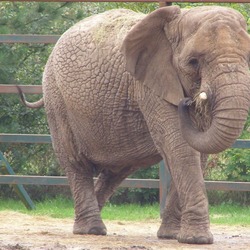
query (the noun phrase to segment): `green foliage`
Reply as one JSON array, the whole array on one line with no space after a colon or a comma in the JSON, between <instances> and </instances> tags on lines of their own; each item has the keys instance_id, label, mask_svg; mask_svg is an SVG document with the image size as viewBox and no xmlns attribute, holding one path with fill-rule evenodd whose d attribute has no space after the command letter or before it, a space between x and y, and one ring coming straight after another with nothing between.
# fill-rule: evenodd
<instances>
[{"instance_id":1,"label":"green foliage","mask_svg":"<svg viewBox=\"0 0 250 250\"><path fill-rule=\"evenodd\" d=\"M250 154L249 150L235 149L230 149L225 152L221 155L220 162L221 168L227 180L236 181L250 181Z\"/></svg>"}]
</instances>

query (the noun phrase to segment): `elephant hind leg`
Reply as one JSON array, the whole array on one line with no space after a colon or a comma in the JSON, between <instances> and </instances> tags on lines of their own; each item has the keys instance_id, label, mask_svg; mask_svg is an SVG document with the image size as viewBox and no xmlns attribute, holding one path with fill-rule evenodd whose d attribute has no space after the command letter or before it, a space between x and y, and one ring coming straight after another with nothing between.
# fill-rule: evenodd
<instances>
[{"instance_id":1,"label":"elephant hind leg","mask_svg":"<svg viewBox=\"0 0 250 250\"><path fill-rule=\"evenodd\" d=\"M46 106L48 121L52 138L54 150L61 166L64 170L67 176L71 191L74 199L75 211L75 221L73 231L74 234L84 234L107 235L107 230L101 218L97 200L94 190L93 171L92 164L82 155L78 155L77 145L75 145L75 139L69 124L69 118L60 92L56 88L52 91L47 92L47 99ZM49 100L53 100L56 105L55 105Z\"/></svg>"},{"instance_id":2,"label":"elephant hind leg","mask_svg":"<svg viewBox=\"0 0 250 250\"><path fill-rule=\"evenodd\" d=\"M68 178L68 180L73 197L74 200L75 216L73 231L74 234L84 234L105 235L107 234L107 230L102 220L100 215L100 211L94 189L93 170L91 164L81 158L81 160L76 160L73 155L69 155L63 150L62 146L59 154L57 150L57 155L59 159L60 163L63 167Z\"/></svg>"},{"instance_id":3,"label":"elephant hind leg","mask_svg":"<svg viewBox=\"0 0 250 250\"><path fill-rule=\"evenodd\" d=\"M86 163L79 163L79 165L74 165L67 173L68 179L74 199L75 211L75 220L73 230L73 234L84 234L105 235L107 234L107 230L101 218L99 209L98 204L94 190L94 183L93 178L92 169L88 167Z\"/></svg>"}]
</instances>

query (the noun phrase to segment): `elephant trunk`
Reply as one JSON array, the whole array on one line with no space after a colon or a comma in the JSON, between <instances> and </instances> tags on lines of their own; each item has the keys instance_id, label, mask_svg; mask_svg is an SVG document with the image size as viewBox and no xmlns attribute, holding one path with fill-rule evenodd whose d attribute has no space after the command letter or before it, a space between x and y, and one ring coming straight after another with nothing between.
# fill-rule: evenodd
<instances>
[{"instance_id":1,"label":"elephant trunk","mask_svg":"<svg viewBox=\"0 0 250 250\"><path fill-rule=\"evenodd\" d=\"M247 73L240 72L234 73L219 74L219 76L215 78L214 85L213 94L208 96L208 101L212 99L214 104L211 108L211 125L206 131L202 132L193 126L192 120L189 113L190 99L186 98L179 103L179 112L181 129L183 136L190 146L202 153L211 154L218 153L230 147L239 136L243 128L248 115L250 103L250 92L249 88L250 84L250 79Z\"/></svg>"}]
</instances>

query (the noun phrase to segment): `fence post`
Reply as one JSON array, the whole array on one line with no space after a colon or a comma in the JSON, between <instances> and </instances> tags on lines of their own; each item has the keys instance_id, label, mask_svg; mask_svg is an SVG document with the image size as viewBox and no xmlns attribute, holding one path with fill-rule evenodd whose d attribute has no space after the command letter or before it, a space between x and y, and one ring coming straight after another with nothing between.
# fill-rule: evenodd
<instances>
[{"instance_id":1,"label":"fence post","mask_svg":"<svg viewBox=\"0 0 250 250\"><path fill-rule=\"evenodd\" d=\"M169 2L159 1L159 7L164 7L173 5L172 4L172 2Z\"/></svg>"},{"instance_id":2,"label":"fence post","mask_svg":"<svg viewBox=\"0 0 250 250\"><path fill-rule=\"evenodd\" d=\"M160 181L159 185L160 191L160 210L161 216L163 212L165 207L166 202L166 198L168 193L170 189L171 179L171 175L169 169L168 171L168 166L164 162L163 159L160 163L159 176Z\"/></svg>"},{"instance_id":3,"label":"fence post","mask_svg":"<svg viewBox=\"0 0 250 250\"><path fill-rule=\"evenodd\" d=\"M30 197L24 188L23 185L19 184L10 184L14 187L13 188L21 200L24 204L27 209L30 210L35 209L35 206ZM7 160L4 156L0 150L0 171L5 172L5 174L15 175L15 173Z\"/></svg>"}]
</instances>

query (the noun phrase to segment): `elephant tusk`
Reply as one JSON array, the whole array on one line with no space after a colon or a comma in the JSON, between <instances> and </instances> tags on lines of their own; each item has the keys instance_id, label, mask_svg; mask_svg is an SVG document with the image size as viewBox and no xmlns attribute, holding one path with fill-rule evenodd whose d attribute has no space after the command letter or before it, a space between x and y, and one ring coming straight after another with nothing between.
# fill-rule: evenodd
<instances>
[{"instance_id":1,"label":"elephant tusk","mask_svg":"<svg viewBox=\"0 0 250 250\"><path fill-rule=\"evenodd\" d=\"M199 98L202 100L207 100L207 94L205 92L201 92L199 95Z\"/></svg>"}]
</instances>

